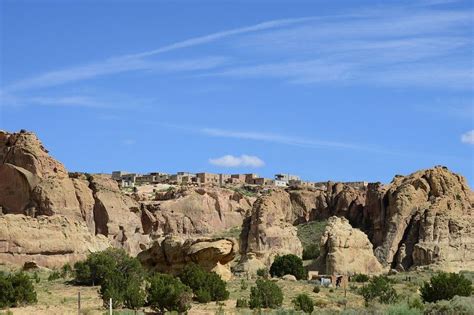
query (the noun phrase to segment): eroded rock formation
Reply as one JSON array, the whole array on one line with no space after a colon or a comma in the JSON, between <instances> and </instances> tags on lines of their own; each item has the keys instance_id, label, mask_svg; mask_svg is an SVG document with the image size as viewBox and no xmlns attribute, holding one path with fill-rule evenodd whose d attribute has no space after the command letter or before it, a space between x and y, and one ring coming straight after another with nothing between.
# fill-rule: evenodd
<instances>
[{"instance_id":1,"label":"eroded rock formation","mask_svg":"<svg viewBox=\"0 0 474 315\"><path fill-rule=\"evenodd\" d=\"M236 240L229 238L216 238L186 239L176 236L169 236L154 243L152 247L140 253L138 257L142 264L152 270L167 273L178 274L188 263L195 263L201 266L208 271L213 271L220 275L223 279L228 280L232 277L229 264L235 257L238 252L238 245Z\"/></svg>"},{"instance_id":2,"label":"eroded rock formation","mask_svg":"<svg viewBox=\"0 0 474 315\"><path fill-rule=\"evenodd\" d=\"M377 248L375 252L379 260L385 265L402 270L417 266L430 265L437 268L450 270L473 269L474 257L474 225L473 210L471 202L471 191L463 177L453 173L444 167L437 167L417 172L405 177L401 176L395 177L391 184L384 188L378 185L370 186L368 196L367 211L373 219L370 222L369 230L373 231L372 241Z\"/></svg>"},{"instance_id":3,"label":"eroded rock formation","mask_svg":"<svg viewBox=\"0 0 474 315\"><path fill-rule=\"evenodd\" d=\"M316 266L319 272L326 274L344 274L351 275L360 273L367 274L378 274L382 272L382 266L373 254L373 247L366 234L358 229L353 228L346 218L333 216L329 220L320 243L320 255L316 262Z\"/></svg>"}]
</instances>

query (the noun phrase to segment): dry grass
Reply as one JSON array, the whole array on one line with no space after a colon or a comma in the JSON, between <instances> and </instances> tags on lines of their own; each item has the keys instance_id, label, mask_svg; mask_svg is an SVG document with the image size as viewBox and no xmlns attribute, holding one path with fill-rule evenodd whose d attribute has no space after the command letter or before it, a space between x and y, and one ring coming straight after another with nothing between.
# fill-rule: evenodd
<instances>
[{"instance_id":1,"label":"dry grass","mask_svg":"<svg viewBox=\"0 0 474 315\"><path fill-rule=\"evenodd\" d=\"M52 281L47 281L49 271L39 271L41 281L35 285L39 302L35 305L11 309L11 314L45 314L77 314L77 293L81 291L81 298L82 314L92 315L99 314L105 314L106 310L103 307L98 292L98 287L83 287L70 285L63 279ZM292 299L301 293L306 293L316 302L315 314L326 313L336 313L347 308L364 310L364 303L362 297L356 293L357 288L364 284L351 283L346 290L341 288L335 289L321 287L319 293L313 293L314 284L307 281L298 281L298 282L278 280L277 284L283 290L284 296L282 310L261 312L264 314L297 314L293 310ZM249 309L235 309L237 298L249 298L251 287L255 284L255 280L243 280L248 284L242 290L241 279L237 278L227 283L230 294L229 300L222 303L194 304L189 314L255 314ZM419 297L418 287L433 274L429 271L403 273L389 277L395 280L394 285L398 293L406 300ZM131 311L121 311L114 314L135 314ZM143 314L142 311L136 314Z\"/></svg>"}]
</instances>

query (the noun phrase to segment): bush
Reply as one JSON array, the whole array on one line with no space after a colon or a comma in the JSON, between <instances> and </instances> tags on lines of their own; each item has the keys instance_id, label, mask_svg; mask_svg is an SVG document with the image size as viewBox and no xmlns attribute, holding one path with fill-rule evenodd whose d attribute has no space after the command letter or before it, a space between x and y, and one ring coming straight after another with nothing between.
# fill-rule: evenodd
<instances>
[{"instance_id":1,"label":"bush","mask_svg":"<svg viewBox=\"0 0 474 315\"><path fill-rule=\"evenodd\" d=\"M281 256L277 256L272 264L270 269L270 273L272 277L281 277L288 274L293 275L299 280L307 278L307 272L304 267L302 259L292 254Z\"/></svg>"},{"instance_id":2,"label":"bush","mask_svg":"<svg viewBox=\"0 0 474 315\"><path fill-rule=\"evenodd\" d=\"M247 299L243 298L238 298L236 302L236 308L248 308L248 303Z\"/></svg>"},{"instance_id":3,"label":"bush","mask_svg":"<svg viewBox=\"0 0 474 315\"><path fill-rule=\"evenodd\" d=\"M256 286L252 287L251 290L249 305L251 309L258 308L277 308L281 306L283 301L283 294L280 288L276 284L269 280L258 279L256 282Z\"/></svg>"},{"instance_id":4,"label":"bush","mask_svg":"<svg viewBox=\"0 0 474 315\"><path fill-rule=\"evenodd\" d=\"M424 302L436 302L440 300L449 300L456 296L471 296L473 289L471 280L467 279L461 274L440 272L432 277L429 282L425 282L420 289L421 297Z\"/></svg>"},{"instance_id":5,"label":"bush","mask_svg":"<svg viewBox=\"0 0 474 315\"><path fill-rule=\"evenodd\" d=\"M162 312L166 311L183 313L190 309L192 298L192 289L183 284L180 280L169 275L161 274L154 274L149 280L150 284L147 290L149 304L153 310Z\"/></svg>"},{"instance_id":6,"label":"bush","mask_svg":"<svg viewBox=\"0 0 474 315\"><path fill-rule=\"evenodd\" d=\"M138 260L127 255L124 250L111 248L104 251L90 254L85 261L77 262L74 266L74 283L84 285L101 285L99 292L105 305L107 306L111 297L114 309L123 305L131 309L136 309L144 305L145 301L145 293L143 289L144 275L144 270Z\"/></svg>"},{"instance_id":7,"label":"bush","mask_svg":"<svg viewBox=\"0 0 474 315\"><path fill-rule=\"evenodd\" d=\"M61 276L62 278L66 278L72 275L73 271L71 266L68 262L67 264L63 265L61 269Z\"/></svg>"},{"instance_id":8,"label":"bush","mask_svg":"<svg viewBox=\"0 0 474 315\"><path fill-rule=\"evenodd\" d=\"M452 314L461 315L470 315L474 314L474 297L465 297L455 296L452 300L441 300L435 303L427 303L425 309L424 314L427 315Z\"/></svg>"},{"instance_id":9,"label":"bush","mask_svg":"<svg viewBox=\"0 0 474 315\"><path fill-rule=\"evenodd\" d=\"M371 279L367 285L365 285L359 289L359 294L361 294L365 301L366 305L375 299L384 304L389 304L395 302L397 298L397 294L390 281L386 276L378 276Z\"/></svg>"},{"instance_id":10,"label":"bush","mask_svg":"<svg viewBox=\"0 0 474 315\"><path fill-rule=\"evenodd\" d=\"M269 272L267 268L261 268L259 269L258 269L256 273L258 277L267 278L268 278L268 276Z\"/></svg>"},{"instance_id":11,"label":"bush","mask_svg":"<svg viewBox=\"0 0 474 315\"><path fill-rule=\"evenodd\" d=\"M241 279L240 284L240 288L243 292L244 291L248 289L248 283L244 280L246 279Z\"/></svg>"},{"instance_id":12,"label":"bush","mask_svg":"<svg viewBox=\"0 0 474 315\"><path fill-rule=\"evenodd\" d=\"M40 283L41 280L39 276L38 272L34 272L33 275L33 279L34 279L36 283Z\"/></svg>"},{"instance_id":13,"label":"bush","mask_svg":"<svg viewBox=\"0 0 474 315\"><path fill-rule=\"evenodd\" d=\"M395 304L389 306L386 312L389 315L421 315L422 313L419 309L413 308L406 304Z\"/></svg>"},{"instance_id":14,"label":"bush","mask_svg":"<svg viewBox=\"0 0 474 315\"><path fill-rule=\"evenodd\" d=\"M369 281L370 279L368 275L364 274L356 274L352 276L351 275L350 280L351 282L364 283Z\"/></svg>"},{"instance_id":15,"label":"bush","mask_svg":"<svg viewBox=\"0 0 474 315\"><path fill-rule=\"evenodd\" d=\"M306 294L300 294L295 298L292 300L293 304L296 311L304 311L302 312L307 313L311 314L313 312L314 308L314 303L312 299Z\"/></svg>"},{"instance_id":16,"label":"bush","mask_svg":"<svg viewBox=\"0 0 474 315\"><path fill-rule=\"evenodd\" d=\"M313 288L313 292L315 293L319 293L320 291L320 286L316 286Z\"/></svg>"},{"instance_id":17,"label":"bush","mask_svg":"<svg viewBox=\"0 0 474 315\"><path fill-rule=\"evenodd\" d=\"M313 244L306 246L303 250L303 257L302 255L303 260L307 260L314 259L318 258L320 254L320 250L319 245L315 244Z\"/></svg>"},{"instance_id":18,"label":"bush","mask_svg":"<svg viewBox=\"0 0 474 315\"><path fill-rule=\"evenodd\" d=\"M26 304L32 304L37 302L37 296L32 282L30 278L25 273L21 272L9 274L4 273L0 271L0 309L11 307L15 307Z\"/></svg>"},{"instance_id":19,"label":"bush","mask_svg":"<svg viewBox=\"0 0 474 315\"><path fill-rule=\"evenodd\" d=\"M211 293L206 289L205 288L203 289L201 288L200 290L199 288L195 294L196 300L200 303L206 304L212 301Z\"/></svg>"},{"instance_id":20,"label":"bush","mask_svg":"<svg viewBox=\"0 0 474 315\"><path fill-rule=\"evenodd\" d=\"M203 268L196 264L190 264L185 267L183 271L179 276L179 277L184 284L190 287L193 291L198 301L204 299L208 293L210 297L210 301L223 301L228 299L229 293L226 288L226 282L221 279L220 276L213 272L206 272Z\"/></svg>"},{"instance_id":21,"label":"bush","mask_svg":"<svg viewBox=\"0 0 474 315\"><path fill-rule=\"evenodd\" d=\"M61 278L61 276L59 272L55 270L56 271L51 272L48 277L48 281L53 281Z\"/></svg>"}]
</instances>

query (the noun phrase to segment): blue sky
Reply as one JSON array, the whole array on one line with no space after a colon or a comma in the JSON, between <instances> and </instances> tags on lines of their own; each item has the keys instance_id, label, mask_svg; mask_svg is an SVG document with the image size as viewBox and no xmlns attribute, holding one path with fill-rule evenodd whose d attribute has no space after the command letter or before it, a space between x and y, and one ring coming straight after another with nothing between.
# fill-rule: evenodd
<instances>
[{"instance_id":1,"label":"blue sky","mask_svg":"<svg viewBox=\"0 0 474 315\"><path fill-rule=\"evenodd\" d=\"M23 129L35 131L53 155L73 171L108 172L119 169L139 172L166 171L255 172L268 178L277 172L296 173L309 180L363 180L388 182L396 174L407 174L419 169L442 164L462 174L473 184L474 124L474 12L472 2L439 0L403 1L202 1L15 1L2 0L1 8L0 130L16 131Z\"/></svg>"}]
</instances>

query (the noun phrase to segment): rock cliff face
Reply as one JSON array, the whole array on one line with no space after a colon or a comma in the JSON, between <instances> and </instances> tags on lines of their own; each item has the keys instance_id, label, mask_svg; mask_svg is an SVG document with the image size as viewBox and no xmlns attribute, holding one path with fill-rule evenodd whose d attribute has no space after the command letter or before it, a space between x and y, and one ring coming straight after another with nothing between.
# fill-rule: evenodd
<instances>
[{"instance_id":1,"label":"rock cliff face","mask_svg":"<svg viewBox=\"0 0 474 315\"><path fill-rule=\"evenodd\" d=\"M302 245L297 236L296 225L310 221L326 219L333 215L346 216L358 225L362 224L364 211L365 191L341 184L336 184L329 182L326 190L275 190L266 195L259 198L254 204L250 215L244 222L241 237L241 248L245 260L249 260L244 255L250 255L254 256L266 265L270 265L277 254L289 254L302 255Z\"/></svg>"},{"instance_id":2,"label":"rock cliff face","mask_svg":"<svg viewBox=\"0 0 474 315\"><path fill-rule=\"evenodd\" d=\"M339 183L328 183L326 190L280 190L259 198L255 203L250 216L244 221L241 239L241 248L244 254L251 254L269 266L276 254L291 253L301 255L301 246L295 232L294 226L308 221L326 219L333 216L346 218L352 227L362 230L368 237L375 249L375 255L386 269L394 268L405 270L414 267L427 265L444 270L474 269L474 220L472 192L463 177L453 173L443 166L427 170L423 170L407 176L398 176L387 186L377 183L369 184L367 189L358 189Z\"/></svg>"},{"instance_id":3,"label":"rock cliff face","mask_svg":"<svg viewBox=\"0 0 474 315\"><path fill-rule=\"evenodd\" d=\"M165 273L178 274L187 264L192 263L198 264L208 271L213 271L220 275L224 280L229 280L232 276L229 263L233 260L238 252L238 248L237 241L230 238L220 238L214 239L210 238L192 239L185 239L175 236L169 236L154 243L152 247L140 253L138 257L142 264L152 270Z\"/></svg>"},{"instance_id":4,"label":"rock cliff face","mask_svg":"<svg viewBox=\"0 0 474 315\"><path fill-rule=\"evenodd\" d=\"M131 198L121 193L116 182L108 178L97 176L69 176L64 166L50 156L34 133L23 132L12 134L0 131L0 206L6 215L1 218L5 223L0 225L0 243L7 244L3 248L3 256L6 261L19 261L30 258L45 266L56 266L58 262L73 261L83 257L87 252L105 248L101 245L123 247L133 254L137 254L142 246L146 246L150 241L148 236L143 234L138 204ZM15 233L23 229L30 229L30 234ZM106 242L102 236L106 237Z\"/></svg>"},{"instance_id":5,"label":"rock cliff face","mask_svg":"<svg viewBox=\"0 0 474 315\"><path fill-rule=\"evenodd\" d=\"M29 216L12 214L0 216L0 263L6 263L22 265L26 262L36 262L39 266L54 267L60 267L66 263L84 259L88 253L105 249L110 246L110 241L104 236L96 236L90 233L86 225L82 222L74 221L68 218L56 215L52 216L42 216L35 218Z\"/></svg>"},{"instance_id":6,"label":"rock cliff face","mask_svg":"<svg viewBox=\"0 0 474 315\"><path fill-rule=\"evenodd\" d=\"M321 239L320 245L321 253L316 262L317 269L322 273L327 274L346 274L351 275L360 273L367 274L378 274L382 272L382 266L373 254L373 247L366 234L359 230L352 228L347 219L336 216L329 218L324 234Z\"/></svg>"},{"instance_id":7,"label":"rock cliff face","mask_svg":"<svg viewBox=\"0 0 474 315\"><path fill-rule=\"evenodd\" d=\"M222 188L190 188L173 194L172 196L159 201L144 203L144 206L147 211L147 219L150 223L152 232L159 236L169 234L198 235L210 235L236 227L240 227L244 218L251 208L255 198L245 196L238 192Z\"/></svg>"},{"instance_id":8,"label":"rock cliff face","mask_svg":"<svg viewBox=\"0 0 474 315\"><path fill-rule=\"evenodd\" d=\"M474 225L473 210L470 197L472 193L464 178L451 172L446 167L436 167L432 169L417 172L405 177L397 176L388 187L383 188L378 185L373 185L369 187L367 210L371 217L369 228L372 232L372 241L376 248L375 252L379 260L386 266L403 270L412 267L427 265L447 270L474 269Z\"/></svg>"}]
</instances>

